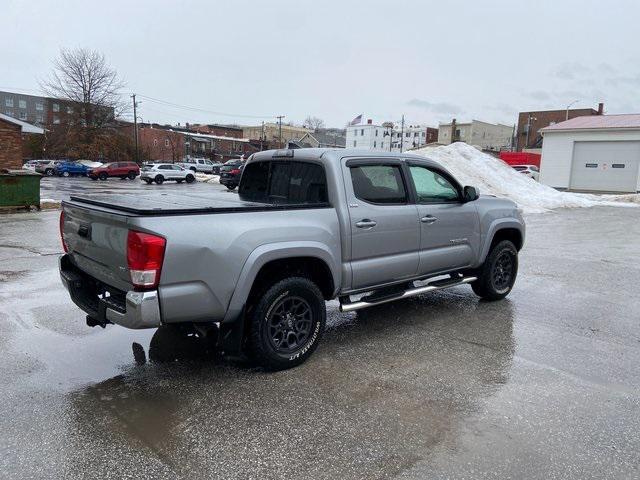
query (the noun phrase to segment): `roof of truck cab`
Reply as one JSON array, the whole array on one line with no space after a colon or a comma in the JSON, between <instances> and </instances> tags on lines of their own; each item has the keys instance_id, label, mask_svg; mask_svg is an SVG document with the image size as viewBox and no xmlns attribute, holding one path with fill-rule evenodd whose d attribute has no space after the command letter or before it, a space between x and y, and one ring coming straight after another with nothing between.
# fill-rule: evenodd
<instances>
[{"instance_id":1,"label":"roof of truck cab","mask_svg":"<svg viewBox=\"0 0 640 480\"><path fill-rule=\"evenodd\" d=\"M297 159L304 160L319 160L334 161L345 157L372 158L410 158L422 161L430 161L426 157L408 153L375 151L360 149L330 148L301 148L289 150L294 153L292 157L274 157L275 153L284 151L287 149L273 150L269 150L255 153L250 157L250 161L279 159L286 160L293 160Z\"/></svg>"}]
</instances>

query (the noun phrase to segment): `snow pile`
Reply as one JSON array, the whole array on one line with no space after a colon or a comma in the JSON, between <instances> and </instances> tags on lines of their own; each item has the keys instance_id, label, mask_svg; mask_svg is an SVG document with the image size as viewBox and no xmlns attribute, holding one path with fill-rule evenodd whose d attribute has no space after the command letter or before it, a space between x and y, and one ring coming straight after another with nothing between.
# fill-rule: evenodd
<instances>
[{"instance_id":1,"label":"snow pile","mask_svg":"<svg viewBox=\"0 0 640 480\"><path fill-rule=\"evenodd\" d=\"M218 183L220 178L219 175L215 175L203 173L202 172L198 172L197 171L196 176L197 181L207 183Z\"/></svg>"},{"instance_id":2,"label":"snow pile","mask_svg":"<svg viewBox=\"0 0 640 480\"><path fill-rule=\"evenodd\" d=\"M455 143L450 145L433 148L428 147L408 152L420 155L437 161L453 174L460 183L478 188L481 194L488 194L513 200L525 213L540 213L559 208L570 208L600 206L640 206L640 194L616 195L601 195L561 192L539 183L516 171L501 160L480 151L475 148L463 143Z\"/></svg>"},{"instance_id":3,"label":"snow pile","mask_svg":"<svg viewBox=\"0 0 640 480\"><path fill-rule=\"evenodd\" d=\"M45 198L40 200L40 208L43 209L57 209L61 207L61 202L60 200L48 199Z\"/></svg>"}]
</instances>

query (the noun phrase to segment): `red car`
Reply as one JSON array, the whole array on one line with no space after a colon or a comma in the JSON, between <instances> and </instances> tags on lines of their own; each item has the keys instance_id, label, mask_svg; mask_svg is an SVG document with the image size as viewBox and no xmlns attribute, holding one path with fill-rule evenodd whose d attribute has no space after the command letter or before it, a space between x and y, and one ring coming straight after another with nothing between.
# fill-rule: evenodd
<instances>
[{"instance_id":1,"label":"red car","mask_svg":"<svg viewBox=\"0 0 640 480\"><path fill-rule=\"evenodd\" d=\"M122 179L128 178L132 180L136 178L140 173L140 168L135 162L115 162L103 165L99 167L93 168L89 171L88 176L93 180L106 180L110 177L118 177Z\"/></svg>"}]
</instances>

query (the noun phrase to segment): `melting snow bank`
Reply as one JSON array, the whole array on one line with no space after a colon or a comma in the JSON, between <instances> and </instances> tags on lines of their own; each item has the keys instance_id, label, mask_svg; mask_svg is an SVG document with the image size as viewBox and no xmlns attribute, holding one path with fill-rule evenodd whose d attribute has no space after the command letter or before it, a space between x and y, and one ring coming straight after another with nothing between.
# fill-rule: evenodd
<instances>
[{"instance_id":1,"label":"melting snow bank","mask_svg":"<svg viewBox=\"0 0 640 480\"><path fill-rule=\"evenodd\" d=\"M200 182L211 183L217 183L219 180L219 175L215 175L198 172L197 174L196 172L196 180Z\"/></svg>"},{"instance_id":2,"label":"melting snow bank","mask_svg":"<svg viewBox=\"0 0 640 480\"><path fill-rule=\"evenodd\" d=\"M61 207L61 202L60 200L48 199L41 199L40 202L40 208L43 209L57 209Z\"/></svg>"},{"instance_id":3,"label":"melting snow bank","mask_svg":"<svg viewBox=\"0 0 640 480\"><path fill-rule=\"evenodd\" d=\"M559 208L569 208L603 206L640 206L640 194L602 195L562 192L537 182L516 171L501 160L480 151L475 148L463 143L457 143L446 146L413 150L409 153L418 154L437 161L453 174L460 183L477 187L481 194L488 194L511 199L526 213L540 213Z\"/></svg>"}]
</instances>

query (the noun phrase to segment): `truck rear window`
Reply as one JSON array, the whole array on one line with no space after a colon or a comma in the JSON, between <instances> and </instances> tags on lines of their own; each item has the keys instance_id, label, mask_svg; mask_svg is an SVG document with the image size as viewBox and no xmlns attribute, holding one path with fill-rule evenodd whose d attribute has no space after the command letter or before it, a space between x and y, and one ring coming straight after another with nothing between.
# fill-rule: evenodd
<instances>
[{"instance_id":1,"label":"truck rear window","mask_svg":"<svg viewBox=\"0 0 640 480\"><path fill-rule=\"evenodd\" d=\"M247 164L243 172L239 189L240 199L247 201L274 204L327 204L328 200L325 173L322 166L315 163L282 161L264 161Z\"/></svg>"}]
</instances>

